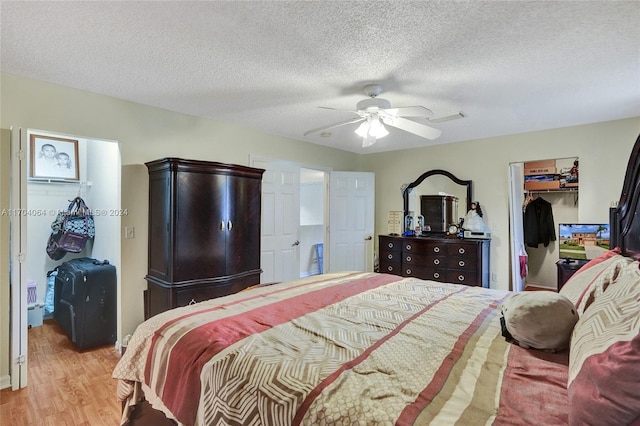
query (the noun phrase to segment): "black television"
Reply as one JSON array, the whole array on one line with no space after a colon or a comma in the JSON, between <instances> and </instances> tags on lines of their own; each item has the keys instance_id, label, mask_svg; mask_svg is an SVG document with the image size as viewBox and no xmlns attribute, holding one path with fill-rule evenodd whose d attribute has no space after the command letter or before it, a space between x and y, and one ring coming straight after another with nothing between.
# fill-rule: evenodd
<instances>
[{"instance_id":1,"label":"black television","mask_svg":"<svg viewBox=\"0 0 640 426\"><path fill-rule=\"evenodd\" d=\"M595 224L569 223L560 223L558 236L559 244L559 258L564 260L567 263L582 263L598 257L610 248L610 227L609 223Z\"/></svg>"}]
</instances>

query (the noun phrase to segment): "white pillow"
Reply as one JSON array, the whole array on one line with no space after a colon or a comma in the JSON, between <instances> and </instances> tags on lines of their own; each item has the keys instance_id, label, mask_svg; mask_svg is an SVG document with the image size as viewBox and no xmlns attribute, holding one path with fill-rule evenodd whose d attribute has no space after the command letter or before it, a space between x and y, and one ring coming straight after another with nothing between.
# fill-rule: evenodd
<instances>
[{"instance_id":1,"label":"white pillow","mask_svg":"<svg viewBox=\"0 0 640 426\"><path fill-rule=\"evenodd\" d=\"M548 291L532 291L515 293L507 297L503 304L502 312L506 329L516 342L524 348L532 348L551 351L558 351L568 348L573 329L578 319L578 314L572 302L566 297L560 294Z\"/></svg>"}]
</instances>

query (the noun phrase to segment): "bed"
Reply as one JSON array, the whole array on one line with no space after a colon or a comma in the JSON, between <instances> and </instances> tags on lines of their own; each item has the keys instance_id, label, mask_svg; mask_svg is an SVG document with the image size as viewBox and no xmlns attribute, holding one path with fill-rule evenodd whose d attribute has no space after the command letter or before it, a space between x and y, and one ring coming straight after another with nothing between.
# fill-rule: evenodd
<instances>
[{"instance_id":1,"label":"bed","mask_svg":"<svg viewBox=\"0 0 640 426\"><path fill-rule=\"evenodd\" d=\"M618 207L610 214L616 247L583 267L561 288L561 297L569 300L579 319L571 326L567 349L551 351L528 348L513 343L504 327L506 301L513 300L510 292L373 273L350 272L325 274L284 283L259 286L228 296L168 311L146 320L134 333L112 376L118 380L118 397L123 403L121 424L250 425L426 425L531 424L540 425L625 424L640 425L640 238L640 138L632 150Z\"/></svg>"}]
</instances>

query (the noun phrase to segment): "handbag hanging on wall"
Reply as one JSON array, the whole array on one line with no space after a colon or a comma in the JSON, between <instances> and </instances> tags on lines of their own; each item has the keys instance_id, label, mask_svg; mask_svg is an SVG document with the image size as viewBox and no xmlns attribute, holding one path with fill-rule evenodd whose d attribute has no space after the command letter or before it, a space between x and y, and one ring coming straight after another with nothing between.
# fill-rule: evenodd
<instances>
[{"instance_id":1,"label":"handbag hanging on wall","mask_svg":"<svg viewBox=\"0 0 640 426\"><path fill-rule=\"evenodd\" d=\"M52 225L52 233L49 238L46 250L50 258L54 260L59 260L68 252L78 253L83 250L88 240L95 238L95 224L89 208L81 197L76 197L69 205L67 211L59 213Z\"/></svg>"}]
</instances>

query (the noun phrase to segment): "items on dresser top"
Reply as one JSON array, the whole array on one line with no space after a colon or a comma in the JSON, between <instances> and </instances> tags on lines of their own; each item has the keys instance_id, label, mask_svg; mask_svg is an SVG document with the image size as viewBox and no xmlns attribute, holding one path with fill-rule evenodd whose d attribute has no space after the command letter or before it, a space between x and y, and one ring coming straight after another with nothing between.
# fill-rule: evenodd
<instances>
[{"instance_id":1,"label":"items on dresser top","mask_svg":"<svg viewBox=\"0 0 640 426\"><path fill-rule=\"evenodd\" d=\"M385 236L379 236L380 272L407 277L414 277L442 282L462 284L489 288L489 259L490 241L483 239L431 238Z\"/></svg>"}]
</instances>

